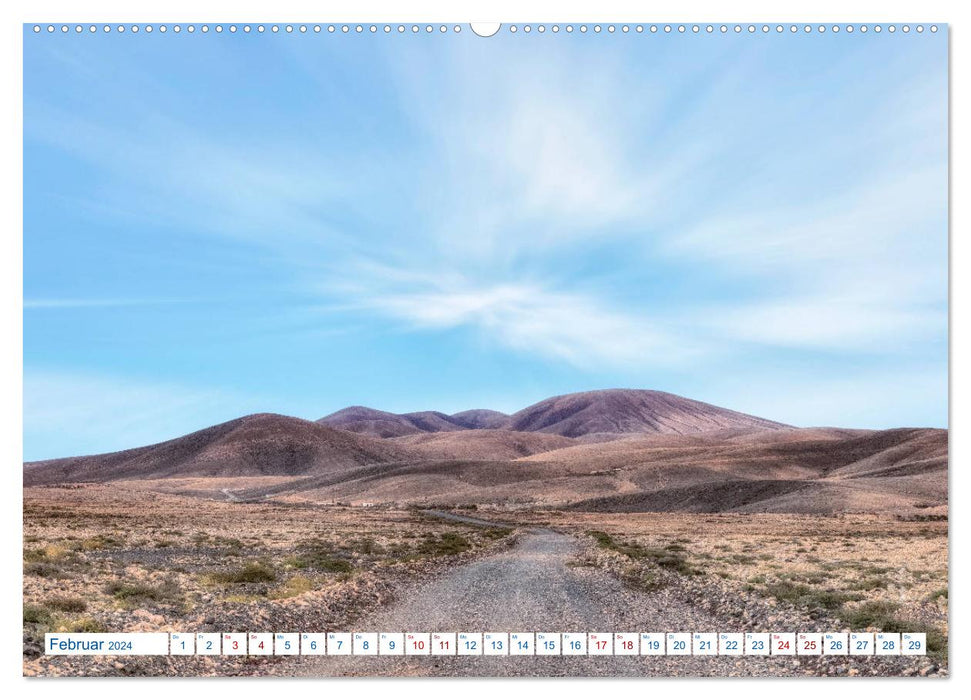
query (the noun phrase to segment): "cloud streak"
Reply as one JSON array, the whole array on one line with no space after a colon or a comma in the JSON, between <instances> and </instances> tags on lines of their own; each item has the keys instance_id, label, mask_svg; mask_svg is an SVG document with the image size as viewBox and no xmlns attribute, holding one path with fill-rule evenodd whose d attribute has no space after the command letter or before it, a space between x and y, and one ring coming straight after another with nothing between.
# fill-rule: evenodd
<instances>
[{"instance_id":1,"label":"cloud streak","mask_svg":"<svg viewBox=\"0 0 971 700\"><path fill-rule=\"evenodd\" d=\"M344 288L354 296L353 307L404 322L413 331L463 328L475 330L485 341L527 354L536 354L582 367L607 365L624 367L641 366L679 366L698 359L699 349L687 338L658 320L644 315L621 312L597 301L595 297L583 293L552 290L542 285L523 281L482 285L452 275L439 278L406 276L407 283L399 286L389 285L387 280L397 275L377 273L354 291Z\"/></svg>"},{"instance_id":2,"label":"cloud streak","mask_svg":"<svg viewBox=\"0 0 971 700\"><path fill-rule=\"evenodd\" d=\"M281 348L308 342L307 325L327 339L305 353L324 364L335 346L352 347L388 367L400 360L383 354L440 342L443 332L525 374L562 372L580 385L615 378L632 385L663 378L673 390L696 374L717 383L725 375L757 379L768 363L798 367L816 379L839 375L842 361L878 361L914 378L946 369L946 125L944 67L922 54L896 54L899 64L884 62L885 41L809 51L806 42L709 44L686 55L675 37L638 42L580 37L533 37L526 41L505 37L488 44L451 37L440 42L382 43L359 53L348 44L289 42L258 54L266 94L260 100L224 81L254 57L227 43L211 54L200 44L182 65L163 53L156 64L124 63L108 52L92 63L90 43L63 44L56 70L27 82L25 140L29 157L56 152L57 172L84 172L61 196L70 211L61 226L83 219L108 264L96 286L66 260L49 269L77 280L31 279L27 310L146 306L180 303L165 294L204 297L227 278L262 298L265 304L227 303L213 323L221 340L266 335L275 347L246 357L271 362ZM141 235L173 259L154 271L172 285L114 288L110 264L154 265L131 253ZM181 400L205 414L220 398L164 385L142 392L136 381L132 391L177 416ZM116 429L125 430L124 381L113 390L109 368L104 382L64 375L66 397L101 390L118 399ZM433 378L440 372L417 353L400 361ZM199 266L184 266L188 239L200 240ZM56 409L55 375L35 385ZM129 257L118 263L114 235L126 244ZM181 357L182 348L163 346L159 358ZM373 347L379 334L409 341ZM222 267L236 263L242 272L220 278ZM181 308L161 320L179 328ZM100 338L117 332L106 318Z\"/></svg>"}]
</instances>

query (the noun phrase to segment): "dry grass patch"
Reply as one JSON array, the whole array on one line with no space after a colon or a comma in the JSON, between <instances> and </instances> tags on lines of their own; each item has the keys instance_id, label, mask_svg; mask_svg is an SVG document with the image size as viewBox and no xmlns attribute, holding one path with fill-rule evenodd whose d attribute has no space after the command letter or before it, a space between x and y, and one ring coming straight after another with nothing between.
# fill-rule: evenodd
<instances>
[{"instance_id":1,"label":"dry grass patch","mask_svg":"<svg viewBox=\"0 0 971 700\"><path fill-rule=\"evenodd\" d=\"M272 582L277 579L277 575L273 568L265 562L259 561L250 561L239 567L220 571L210 574L209 577L214 583L227 584L264 583Z\"/></svg>"}]
</instances>

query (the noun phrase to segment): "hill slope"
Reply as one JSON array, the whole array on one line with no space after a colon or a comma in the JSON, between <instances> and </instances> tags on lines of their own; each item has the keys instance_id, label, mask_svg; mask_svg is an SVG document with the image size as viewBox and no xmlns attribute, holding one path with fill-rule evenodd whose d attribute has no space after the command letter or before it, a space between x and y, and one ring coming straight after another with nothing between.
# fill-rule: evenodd
<instances>
[{"instance_id":1,"label":"hill slope","mask_svg":"<svg viewBox=\"0 0 971 700\"><path fill-rule=\"evenodd\" d=\"M656 433L669 434L690 434L729 428L755 428L767 430L789 427L783 424L659 391L614 389L570 394L550 398L519 411L512 416L509 426L511 430L553 433L569 437L578 437L601 433L612 434Z\"/></svg>"},{"instance_id":2,"label":"hill slope","mask_svg":"<svg viewBox=\"0 0 971 700\"><path fill-rule=\"evenodd\" d=\"M562 436L537 433L529 433L492 429L490 430L468 430L460 432L433 433L411 435L392 439L397 444L405 445L412 450L420 452L431 459L510 460L560 449L574 445L576 441Z\"/></svg>"},{"instance_id":3,"label":"hill slope","mask_svg":"<svg viewBox=\"0 0 971 700\"><path fill-rule=\"evenodd\" d=\"M448 449L462 449L462 438L469 436L472 450L477 439L493 439L502 434L513 440L524 434L496 431L409 436L392 441L427 450L425 459L356 469L250 490L248 497L277 494L289 499L317 501L390 502L401 504L495 504L603 512L764 512L825 514L856 512L925 516L947 512L947 431L926 429L904 429L884 431L850 431L830 429L793 429L785 431L727 431L686 436L664 435L631 438L598 444L579 444L514 460L499 461L448 456ZM527 439L570 440L556 435L525 434Z\"/></svg>"},{"instance_id":4,"label":"hill slope","mask_svg":"<svg viewBox=\"0 0 971 700\"><path fill-rule=\"evenodd\" d=\"M550 398L525 408L511 416L495 411L476 409L449 415L435 411L395 414L360 406L348 407L318 420L323 425L382 438L419 434L485 429L548 433L574 438L585 437L589 440L605 440L628 434L691 434L724 429L747 429L770 430L788 427L783 424L663 392L647 390L614 389L570 394Z\"/></svg>"},{"instance_id":5,"label":"hill slope","mask_svg":"<svg viewBox=\"0 0 971 700\"><path fill-rule=\"evenodd\" d=\"M394 437L424 432L404 416L361 406L351 406L319 419L316 423L329 427L383 438Z\"/></svg>"},{"instance_id":6,"label":"hill slope","mask_svg":"<svg viewBox=\"0 0 971 700\"><path fill-rule=\"evenodd\" d=\"M450 417L452 421L468 429L502 429L508 426L510 419L509 415L498 411L483 409L475 409L452 414Z\"/></svg>"},{"instance_id":7,"label":"hill slope","mask_svg":"<svg viewBox=\"0 0 971 700\"><path fill-rule=\"evenodd\" d=\"M158 444L114 453L24 464L24 486L87 481L160 480L186 479L184 488L220 498L225 489L242 489L255 499L264 496L328 501L523 505L584 511L794 512L799 513L877 512L938 515L947 509L948 431L906 428L879 431L826 428L799 429L662 392L611 390L561 396L542 401L511 416L479 409L452 415L431 411L397 415L363 407L351 407L315 422L273 414L254 414ZM251 477L276 477L256 484L243 485Z\"/></svg>"},{"instance_id":8,"label":"hill slope","mask_svg":"<svg viewBox=\"0 0 971 700\"><path fill-rule=\"evenodd\" d=\"M25 464L24 484L29 486L43 483L186 477L285 475L302 475L332 472L363 465L407 459L413 456L404 446L323 426L306 420L273 414L254 414L211 427L176 439L149 446L108 454L50 460Z\"/></svg>"}]
</instances>

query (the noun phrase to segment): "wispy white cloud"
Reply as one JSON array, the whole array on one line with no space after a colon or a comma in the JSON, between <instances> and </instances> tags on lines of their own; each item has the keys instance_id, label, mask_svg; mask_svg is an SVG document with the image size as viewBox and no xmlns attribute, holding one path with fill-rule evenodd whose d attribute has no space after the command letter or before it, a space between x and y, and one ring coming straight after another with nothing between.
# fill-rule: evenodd
<instances>
[{"instance_id":1,"label":"wispy white cloud","mask_svg":"<svg viewBox=\"0 0 971 700\"><path fill-rule=\"evenodd\" d=\"M417 51L388 57L388 88L397 92L416 138L376 146L317 150L280 130L255 140L198 130L158 106L125 123L104 123L31 105L30 134L97 164L126 186L97 192L99 206L155 223L173 222L188 230L239 238L292 267L292 277L331 304L398 321L412 329L472 328L498 346L578 365L653 366L728 353L736 341L793 348L869 351L940 336L944 322L943 255L937 242L944 236L928 213L945 211L946 182L940 154L925 155L940 110L927 111L925 102L890 96L886 105L872 107L873 120L848 124L844 137L823 144L835 171L852 172L844 189L810 178L803 196L774 199L779 183L795 171L786 158L812 164L821 158L813 141L744 145L751 136L737 95L745 70L709 68L690 96L630 78L636 68L606 52L564 51L553 49L521 71L517 51L484 57L466 46L448 57ZM592 281L577 284L571 269L605 241L624 248L628 263L725 279L745 293L667 300L662 312L648 297L633 304ZM25 308L122 305L114 301L37 299ZM719 176L733 160L752 156L746 183ZM854 169L861 133L874 156L870 169ZM396 213L388 198L410 202L407 213ZM710 132L711 114L724 114L719 132ZM921 134L913 143L899 143L899 134Z\"/></svg>"},{"instance_id":2,"label":"wispy white cloud","mask_svg":"<svg viewBox=\"0 0 971 700\"><path fill-rule=\"evenodd\" d=\"M92 199L77 203L97 217L110 217L129 223L174 226L180 229L241 240L286 255L295 255L294 250L350 244L350 236L331 221L329 214L344 203L354 200L355 184L346 163L329 160L325 166L295 145L282 141L274 148L260 148L251 143L238 144L223 135L202 131L174 116L144 109L133 122L105 123L43 105L31 105L27 128L31 137L50 144L98 166L102 177L92 189Z\"/></svg>"},{"instance_id":3,"label":"wispy white cloud","mask_svg":"<svg viewBox=\"0 0 971 700\"><path fill-rule=\"evenodd\" d=\"M682 183L711 155L711 140L699 138L675 148L660 142L648 150L632 148L631 134L659 120L660 91L630 101L618 111L616 98L626 87L612 77L630 68L611 64L611 58L553 52L508 80L517 55L513 52L499 63L457 52L449 62L395 66L392 85L403 98L414 129L422 136L414 175L415 195L422 206L419 220L404 223L408 233L402 237L376 235L381 243L326 267L327 283L314 285L326 296L336 296L358 311L398 320L411 330L458 328L473 330L489 345L587 368L683 366L706 353L668 310L650 311L652 299L631 307L593 284L579 284L568 268L556 270L556 256L583 256L584 248L627 238L637 256L645 230L671 216L671 202L682 201ZM427 100L416 100L431 76L446 87Z\"/></svg>"},{"instance_id":4,"label":"wispy white cloud","mask_svg":"<svg viewBox=\"0 0 971 700\"><path fill-rule=\"evenodd\" d=\"M753 137L746 117L733 93L744 87L744 70L730 66L707 80L665 132L652 131L670 105L661 91L618 102L629 66L584 65L573 57L551 53L552 59L510 78L508 66L484 66L463 55L441 67L422 64L397 76L402 94L416 94L430 73L448 86L449 101L425 100L411 111L436 170L427 190L435 193L419 253L383 250L394 262L398 283L384 296L365 295L375 310L425 323L477 327L502 344L574 362L574 354L622 365L635 356L648 367L679 344L710 357L751 351L751 345L887 354L942 337L946 329L945 249L946 173L937 137L946 126L926 85L913 86L926 100L899 99L908 86L859 112L858 121L792 142L754 141L751 149L739 147ZM687 274L721 278L730 292L705 299L686 298L657 311L651 299L621 302L593 286L570 284L568 272L549 282L556 260L590 251L613 239L647 267L678 266ZM438 268L464 278L428 293L421 272ZM564 337L562 308L573 308L578 339ZM699 114L726 113L720 132L710 134ZM452 75L477 75L472 87L456 86ZM792 161L816 173L794 178ZM600 327L576 319L585 317L611 320ZM371 274L367 285L381 287L381 275ZM725 172L745 172L737 181L724 177ZM615 335L584 332L610 327ZM828 180L818 173L830 170L840 175ZM556 322L537 322L545 312ZM799 108L811 105L807 92ZM776 101L767 106L786 114ZM409 283L405 269L418 273ZM749 168L734 168L740 158Z\"/></svg>"},{"instance_id":5,"label":"wispy white cloud","mask_svg":"<svg viewBox=\"0 0 971 700\"><path fill-rule=\"evenodd\" d=\"M645 315L618 311L587 294L554 290L535 283L521 282L478 284L452 275L448 278L426 277L420 280L410 277L407 286L388 285L388 277L372 277L357 291L356 307L402 321L411 329L438 329L465 328L477 331L491 343L528 354L535 354L567 362L579 367L684 365L697 358L700 349L688 338L665 326L663 319L652 319Z\"/></svg>"},{"instance_id":6,"label":"wispy white cloud","mask_svg":"<svg viewBox=\"0 0 971 700\"><path fill-rule=\"evenodd\" d=\"M908 349L915 343L944 339L947 329L947 183L942 161L926 154L907 155L912 146L904 145L892 156L914 165L862 175L848 188L832 194L816 193L809 201L787 202L761 208L752 203L744 215L738 216L739 202L703 212L681 233L663 238L662 251L675 260L693 261L730 280L747 284L752 291L687 311L693 324L735 340L813 350L824 349L887 353ZM902 120L914 120L914 115L899 115Z\"/></svg>"},{"instance_id":7,"label":"wispy white cloud","mask_svg":"<svg viewBox=\"0 0 971 700\"><path fill-rule=\"evenodd\" d=\"M666 238L665 249L670 253L718 264L742 274L789 278L794 272L803 280L840 276L858 280L857 270L871 266L898 264L902 245L912 255L906 264L939 263L939 255L946 242L941 229L946 211L946 172L939 161L932 165L863 177L850 188L834 194L814 193L802 201L771 203L759 201L760 192L750 192L746 215L738 216L738 201L702 211L684 231ZM936 234L930 239L922 238L921 233Z\"/></svg>"},{"instance_id":8,"label":"wispy white cloud","mask_svg":"<svg viewBox=\"0 0 971 700\"><path fill-rule=\"evenodd\" d=\"M943 339L947 329L947 309L943 304L929 305L894 303L867 296L855 296L842 290L831 290L801 297L789 296L722 308L710 307L692 318L697 325L718 331L722 336L752 343L808 349L879 352L908 350L915 343Z\"/></svg>"},{"instance_id":9,"label":"wispy white cloud","mask_svg":"<svg viewBox=\"0 0 971 700\"><path fill-rule=\"evenodd\" d=\"M513 265L548 253L619 238L636 239L673 213L673 204L683 202L687 181L696 179L718 140L697 135L676 145L653 134L661 113L668 107L662 90L640 92L634 99L617 101L629 88L630 65L621 65L607 52L562 52L551 46L540 61L511 47L501 61L473 52L456 51L449 61L432 65L420 61L404 62L393 69L394 84L421 139L422 157L414 174L427 218L419 234L438 254L455 262L474 258L479 265ZM429 79L448 87L420 101L412 98L426 90Z\"/></svg>"}]
</instances>

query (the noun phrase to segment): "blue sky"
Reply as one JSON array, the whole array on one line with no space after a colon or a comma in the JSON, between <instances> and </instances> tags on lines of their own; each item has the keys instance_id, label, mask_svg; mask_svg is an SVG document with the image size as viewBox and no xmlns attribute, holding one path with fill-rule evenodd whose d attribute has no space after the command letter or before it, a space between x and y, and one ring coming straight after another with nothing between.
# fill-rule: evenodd
<instances>
[{"instance_id":1,"label":"blue sky","mask_svg":"<svg viewBox=\"0 0 971 700\"><path fill-rule=\"evenodd\" d=\"M613 386L660 389L797 425L866 427L947 426L947 50L945 33L916 35L538 35L421 35L39 34L24 30L24 358L25 460L106 451L158 441L250 412L272 411L314 419L353 403L397 411L486 407L513 411L551 395Z\"/></svg>"}]
</instances>

